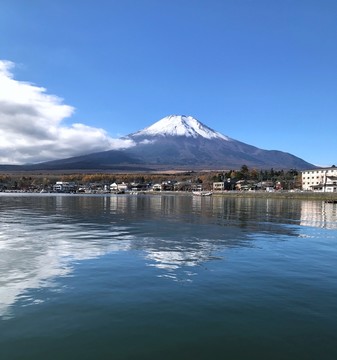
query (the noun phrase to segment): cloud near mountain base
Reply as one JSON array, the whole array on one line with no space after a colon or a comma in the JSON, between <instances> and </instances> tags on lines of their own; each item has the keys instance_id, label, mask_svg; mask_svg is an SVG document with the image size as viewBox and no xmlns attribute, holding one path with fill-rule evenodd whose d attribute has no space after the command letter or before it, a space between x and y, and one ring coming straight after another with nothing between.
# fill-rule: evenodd
<instances>
[{"instance_id":1,"label":"cloud near mountain base","mask_svg":"<svg viewBox=\"0 0 337 360\"><path fill-rule=\"evenodd\" d=\"M45 88L14 79L12 71L15 64L9 61L0 60L0 164L17 164L34 163L113 149L127 148L134 145L132 140L113 139L102 129L93 127L78 123L66 126L61 123L66 119L71 117L75 110L72 106L64 104L61 98L47 93Z\"/></svg>"}]
</instances>

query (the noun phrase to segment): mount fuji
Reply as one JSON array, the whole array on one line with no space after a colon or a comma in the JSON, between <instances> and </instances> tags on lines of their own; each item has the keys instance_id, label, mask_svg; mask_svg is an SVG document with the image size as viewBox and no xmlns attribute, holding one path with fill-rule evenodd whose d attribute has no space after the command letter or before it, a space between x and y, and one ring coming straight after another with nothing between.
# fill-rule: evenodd
<instances>
[{"instance_id":1,"label":"mount fuji","mask_svg":"<svg viewBox=\"0 0 337 360\"><path fill-rule=\"evenodd\" d=\"M263 150L254 146L246 144L215 131L202 123L191 116L179 115L172 115L164 118L144 129L127 136L124 139L132 140L136 145L128 149L127 152L130 156L135 156L143 163L153 166L166 166L178 168L215 169L223 168L228 169L238 168L245 164L247 167L288 169L292 168L301 169L306 169L313 168L313 165L291 154L275 150Z\"/></svg>"},{"instance_id":2,"label":"mount fuji","mask_svg":"<svg viewBox=\"0 0 337 360\"><path fill-rule=\"evenodd\" d=\"M229 138L213 130L200 122L191 116L180 115L172 115L166 117L162 119L150 126L142 130L132 134L127 137L136 140L140 138L153 137L183 136L196 138L201 137L207 139L218 139L229 140Z\"/></svg>"},{"instance_id":3,"label":"mount fuji","mask_svg":"<svg viewBox=\"0 0 337 360\"><path fill-rule=\"evenodd\" d=\"M121 138L134 145L124 149L112 150L32 165L29 168L42 169L85 169L150 171L157 170L188 170L237 169L244 165L261 169L273 168L278 169L296 169L301 170L315 168L313 165L291 154L275 150L264 150L231 138L213 130L191 116L179 115L170 115L141 130Z\"/></svg>"}]
</instances>

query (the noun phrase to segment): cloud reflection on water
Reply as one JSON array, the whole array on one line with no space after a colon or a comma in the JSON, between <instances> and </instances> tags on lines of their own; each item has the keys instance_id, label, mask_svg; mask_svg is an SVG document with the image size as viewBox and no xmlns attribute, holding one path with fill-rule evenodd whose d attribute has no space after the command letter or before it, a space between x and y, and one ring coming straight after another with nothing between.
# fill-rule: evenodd
<instances>
[{"instance_id":1,"label":"cloud reflection on water","mask_svg":"<svg viewBox=\"0 0 337 360\"><path fill-rule=\"evenodd\" d=\"M36 299L29 299L25 298L27 290L55 286L54 281L59 277L70 276L74 269L76 262L100 257L108 253L129 249L129 238L124 228L115 227L110 234L104 234L97 229L96 233L92 227L89 235L83 224L55 223L53 217L49 217L46 224L47 218L42 219L36 218L34 222L30 219L24 218L17 222L15 227L6 227L6 232L0 231L0 244L1 258L0 269L1 273L0 280L0 316L5 315L12 304L20 298L33 301ZM123 242L118 243L107 241L108 236L118 239L122 238ZM17 216L14 212L8 211L4 220Z\"/></svg>"},{"instance_id":2,"label":"cloud reflection on water","mask_svg":"<svg viewBox=\"0 0 337 360\"><path fill-rule=\"evenodd\" d=\"M157 275L175 280L182 279L189 281L197 274L192 268L203 266L210 261L222 259L221 254L226 248L254 246L249 233L265 233L298 236L298 230L284 224L295 224L332 228L336 228L336 207L318 202L260 201L249 199L200 198L179 196L149 196L139 197L117 196L1 196L0 211L1 215L0 226L0 316L8 315L10 306L27 295L28 290L55 286L55 279L71 275L76 267L76 262L97 258L113 252L136 250L144 258L146 265L154 267L160 271ZM27 299L32 302L37 299Z\"/></svg>"}]
</instances>

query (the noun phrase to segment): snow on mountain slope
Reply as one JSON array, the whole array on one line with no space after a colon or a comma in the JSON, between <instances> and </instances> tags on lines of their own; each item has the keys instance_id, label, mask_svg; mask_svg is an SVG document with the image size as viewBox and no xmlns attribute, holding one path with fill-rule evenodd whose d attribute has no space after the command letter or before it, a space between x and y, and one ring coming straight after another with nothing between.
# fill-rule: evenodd
<instances>
[{"instance_id":1,"label":"snow on mountain slope","mask_svg":"<svg viewBox=\"0 0 337 360\"><path fill-rule=\"evenodd\" d=\"M220 133L213 130L200 122L191 116L179 115L171 115L162 119L150 126L144 129L130 135L128 136L132 137L175 136L181 136L197 138L198 137L202 137L208 139L220 139L230 141L231 139L225 136Z\"/></svg>"}]
</instances>

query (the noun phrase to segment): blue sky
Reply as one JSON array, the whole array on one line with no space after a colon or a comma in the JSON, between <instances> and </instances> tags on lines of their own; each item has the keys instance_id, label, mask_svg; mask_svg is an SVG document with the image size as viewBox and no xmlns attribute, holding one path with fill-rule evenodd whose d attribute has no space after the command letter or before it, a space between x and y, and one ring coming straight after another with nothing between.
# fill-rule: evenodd
<instances>
[{"instance_id":1,"label":"blue sky","mask_svg":"<svg viewBox=\"0 0 337 360\"><path fill-rule=\"evenodd\" d=\"M137 131L171 114L191 115L210 127L230 137L264 149L276 149L291 153L317 165L337 165L337 155L332 146L336 143L337 123L337 2L333 0L179 0L162 1L158 0L57 0L2 0L0 4L0 59L2 63L3 84L0 88L0 162L16 162L39 161L117 146L115 138ZM21 91L24 86L29 87L26 99ZM7 110L1 113L1 100ZM14 89L7 94L7 87Z\"/></svg>"}]
</instances>

